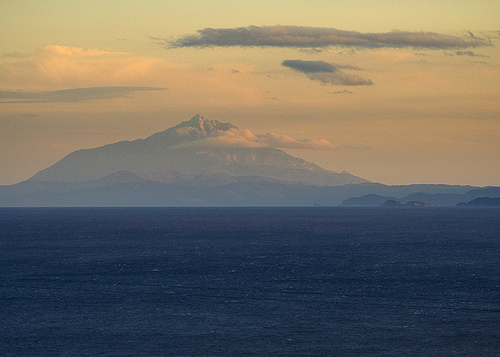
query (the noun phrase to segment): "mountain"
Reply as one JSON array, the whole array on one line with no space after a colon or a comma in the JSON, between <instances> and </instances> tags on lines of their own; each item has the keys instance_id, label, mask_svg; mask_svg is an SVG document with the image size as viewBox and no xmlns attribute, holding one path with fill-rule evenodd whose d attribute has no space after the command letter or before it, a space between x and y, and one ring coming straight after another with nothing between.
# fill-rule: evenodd
<instances>
[{"instance_id":1,"label":"mountain","mask_svg":"<svg viewBox=\"0 0 500 357\"><path fill-rule=\"evenodd\" d=\"M435 205L454 205L459 202L467 202L478 197L500 197L500 187L481 187L422 184L390 186L371 182L345 172L339 173L326 170L310 162L289 155L283 151L271 147L252 133L228 123L223 123L197 115L188 121L143 139L119 142L92 149L79 150L71 153L52 166L39 172L28 180L10 186L0 186L0 207L55 206L264 206L336 206L341 204L351 206L379 206L389 199L421 206L423 201Z\"/></svg>"},{"instance_id":2,"label":"mountain","mask_svg":"<svg viewBox=\"0 0 500 357\"><path fill-rule=\"evenodd\" d=\"M409 185L405 186L373 186L370 194L358 197L351 197L345 200L340 204L343 206L378 206L391 201L386 205L395 205L393 201L399 202L402 205L413 202L425 202L435 206L454 206L461 203L470 201L480 197L500 197L500 187L484 187L480 188L468 186L442 185Z\"/></svg>"},{"instance_id":3,"label":"mountain","mask_svg":"<svg viewBox=\"0 0 500 357\"><path fill-rule=\"evenodd\" d=\"M345 172L339 173L326 170L310 162L292 156L279 149L261 146L247 147L237 145L222 145L223 134L237 134L238 127L229 123L222 123L215 120L210 120L200 115L196 115L188 121L159 133L154 134L145 139L119 142L92 149L79 150L71 153L52 166L35 174L29 181L58 182L85 182L99 179L118 172L129 172L162 182L168 182L173 173L180 175L201 175L258 176L293 182L330 186L368 182L368 181Z\"/></svg>"},{"instance_id":4,"label":"mountain","mask_svg":"<svg viewBox=\"0 0 500 357\"><path fill-rule=\"evenodd\" d=\"M30 206L53 207L104 206L108 207L133 206L309 206L317 205L326 206L336 206L351 197L367 195L371 192L378 192L389 197L397 197L412 191L432 193L439 189L445 192L462 192L469 188L460 186L428 185L389 186L377 183L366 183L337 186L323 186L284 181L257 176L241 176L237 177L223 174L207 175L182 175L174 172L162 176L162 181L125 171L121 171L100 179L83 182L49 182L28 180L14 185L0 187L0 207L23 207Z\"/></svg>"},{"instance_id":5,"label":"mountain","mask_svg":"<svg viewBox=\"0 0 500 357\"><path fill-rule=\"evenodd\" d=\"M345 200L340 204L343 206L379 206L386 202L387 201L392 200L390 199L395 200L394 197L380 196L382 195L373 194L370 194L359 197L352 197Z\"/></svg>"},{"instance_id":6,"label":"mountain","mask_svg":"<svg viewBox=\"0 0 500 357\"><path fill-rule=\"evenodd\" d=\"M500 207L500 197L493 198L491 197L478 197L466 203L458 203L457 206L482 207Z\"/></svg>"},{"instance_id":7,"label":"mountain","mask_svg":"<svg viewBox=\"0 0 500 357\"><path fill-rule=\"evenodd\" d=\"M381 206L388 207L436 207L436 205L430 203L418 201L410 201L406 203L403 203L397 200L393 199L390 199L385 202L381 204Z\"/></svg>"}]
</instances>

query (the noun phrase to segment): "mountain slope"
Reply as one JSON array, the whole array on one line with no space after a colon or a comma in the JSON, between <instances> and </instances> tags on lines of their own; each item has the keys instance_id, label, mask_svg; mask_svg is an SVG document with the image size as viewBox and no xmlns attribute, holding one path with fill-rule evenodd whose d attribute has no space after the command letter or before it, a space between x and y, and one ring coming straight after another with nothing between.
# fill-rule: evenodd
<instances>
[{"instance_id":1,"label":"mountain slope","mask_svg":"<svg viewBox=\"0 0 500 357\"><path fill-rule=\"evenodd\" d=\"M254 175L288 181L319 185L339 185L361 183L369 181L344 172L338 173L326 170L310 162L289 155L283 151L269 147L251 147L214 145L215 140L221 133L235 131L237 127L229 123L222 123L197 115L190 120L159 133L154 134L145 139L119 142L92 149L79 150L71 153L55 164L33 176L29 181L74 182L85 182L91 180L96 180L121 171L126 171L141 175L161 177L165 172L174 172L184 175L205 175L224 174L238 177L243 176Z\"/></svg>"}]
</instances>

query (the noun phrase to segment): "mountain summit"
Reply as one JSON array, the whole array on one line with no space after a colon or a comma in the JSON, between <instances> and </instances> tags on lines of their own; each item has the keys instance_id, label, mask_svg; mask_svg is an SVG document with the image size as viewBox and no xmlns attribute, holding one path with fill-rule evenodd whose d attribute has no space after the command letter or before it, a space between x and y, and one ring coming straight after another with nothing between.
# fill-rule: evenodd
<instances>
[{"instance_id":1,"label":"mountain summit","mask_svg":"<svg viewBox=\"0 0 500 357\"><path fill-rule=\"evenodd\" d=\"M346 172L338 173L326 170L310 162L289 155L283 151L262 143L259 138L247 130L242 130L231 124L208 119L198 114L192 118L162 132L156 133L146 138L132 141L122 141L96 148L80 150L71 153L52 166L35 174L29 181L60 182L83 182L100 179L118 172L127 172L165 182L171 179L172 175L224 175L233 177L258 176L269 179L317 185L331 186L369 182Z\"/></svg>"},{"instance_id":2,"label":"mountain summit","mask_svg":"<svg viewBox=\"0 0 500 357\"><path fill-rule=\"evenodd\" d=\"M238 129L237 127L229 123L224 123L214 120L210 120L201 115L198 114L189 120L181 123L174 127L166 130L162 132L156 133L143 140L137 140L133 142L145 141L150 146L160 145L161 146L173 146L185 142L197 140L205 138L215 134L219 131L228 131L232 129Z\"/></svg>"},{"instance_id":3,"label":"mountain summit","mask_svg":"<svg viewBox=\"0 0 500 357\"><path fill-rule=\"evenodd\" d=\"M203 116L198 114L192 118L188 121L181 123L173 128L178 128L187 127L194 128L206 135L208 135L212 132L219 130L226 131L232 129L237 129L237 127L229 123L222 123L218 121L214 120L210 120Z\"/></svg>"}]
</instances>

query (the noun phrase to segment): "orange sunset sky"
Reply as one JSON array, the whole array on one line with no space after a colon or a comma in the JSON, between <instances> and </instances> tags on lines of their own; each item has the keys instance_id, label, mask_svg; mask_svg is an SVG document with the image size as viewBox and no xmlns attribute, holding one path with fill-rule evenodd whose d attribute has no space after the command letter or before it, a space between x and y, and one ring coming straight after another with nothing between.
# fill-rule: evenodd
<instances>
[{"instance_id":1,"label":"orange sunset sky","mask_svg":"<svg viewBox=\"0 0 500 357\"><path fill-rule=\"evenodd\" d=\"M325 145L283 150L333 171L347 171L372 181L388 184L439 183L483 186L500 184L500 4L499 0L341 1L237 1L213 0L209 1L51 0L44 1L2 0L0 6L0 185L12 184L25 180L77 149L96 147L117 141L143 138L173 126L198 114L262 134L277 134L299 139L321 140Z\"/></svg>"}]
</instances>

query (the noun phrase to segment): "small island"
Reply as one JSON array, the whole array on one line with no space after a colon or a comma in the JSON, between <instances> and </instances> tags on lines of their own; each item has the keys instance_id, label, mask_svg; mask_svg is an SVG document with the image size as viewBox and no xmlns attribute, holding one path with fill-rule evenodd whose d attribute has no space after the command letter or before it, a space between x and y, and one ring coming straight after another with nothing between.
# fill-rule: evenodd
<instances>
[{"instance_id":1,"label":"small island","mask_svg":"<svg viewBox=\"0 0 500 357\"><path fill-rule=\"evenodd\" d=\"M424 202L418 201L411 201L404 203L394 199L389 199L380 206L389 207L438 207L438 206L431 203Z\"/></svg>"}]
</instances>

